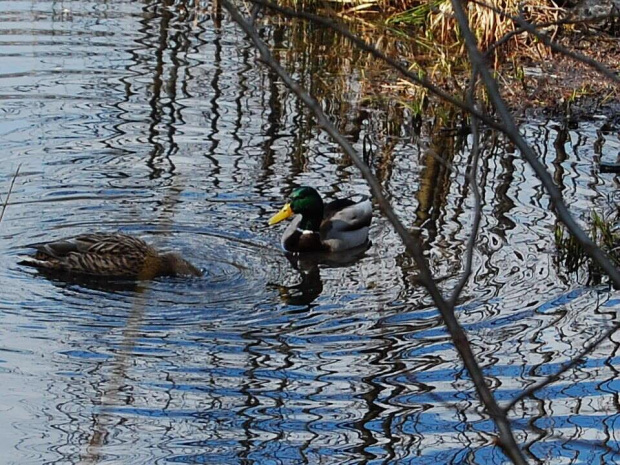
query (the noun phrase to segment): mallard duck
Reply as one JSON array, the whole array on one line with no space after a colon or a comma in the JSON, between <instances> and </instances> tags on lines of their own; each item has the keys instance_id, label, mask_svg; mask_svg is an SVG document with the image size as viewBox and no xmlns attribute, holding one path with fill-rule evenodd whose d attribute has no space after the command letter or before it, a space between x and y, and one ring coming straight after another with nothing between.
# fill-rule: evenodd
<instances>
[{"instance_id":1,"label":"mallard duck","mask_svg":"<svg viewBox=\"0 0 620 465\"><path fill-rule=\"evenodd\" d=\"M372 204L367 196L356 202L348 198L336 200L326 205L317 191L313 187L303 186L294 190L291 194L289 200L279 212L270 218L269 225L273 225L298 213L283 234L281 243L284 249L291 252L339 252L355 248L364 244L368 241L368 234L372 216Z\"/></svg>"},{"instance_id":2,"label":"mallard duck","mask_svg":"<svg viewBox=\"0 0 620 465\"><path fill-rule=\"evenodd\" d=\"M196 268L176 253L161 253L141 239L120 233L91 233L51 242L33 244L27 247L36 249L36 253L32 256L25 257L22 264L39 268L52 272L75 274L102 277L108 277L146 280L161 276L202 276L201 271Z\"/></svg>"}]
</instances>

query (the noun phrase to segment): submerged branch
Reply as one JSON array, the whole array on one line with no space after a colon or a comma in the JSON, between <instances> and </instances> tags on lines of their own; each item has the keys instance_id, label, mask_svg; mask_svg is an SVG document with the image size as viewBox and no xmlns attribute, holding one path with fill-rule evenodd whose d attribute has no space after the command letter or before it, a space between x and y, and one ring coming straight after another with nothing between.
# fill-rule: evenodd
<instances>
[{"instance_id":1,"label":"submerged branch","mask_svg":"<svg viewBox=\"0 0 620 465\"><path fill-rule=\"evenodd\" d=\"M620 329L620 323L616 323L611 328L601 335L598 339L588 346L569 362L565 364L562 368L552 375L537 383L532 385L523 391L518 395L503 408L504 412L508 412L519 402L534 395L538 391L558 380L564 373L575 367L585 359L585 357L595 350L602 342L611 337L614 333Z\"/></svg>"},{"instance_id":2,"label":"submerged branch","mask_svg":"<svg viewBox=\"0 0 620 465\"><path fill-rule=\"evenodd\" d=\"M21 164L19 164L15 173L11 181L3 206L2 210L0 213L0 224L2 220L6 210L14 185L19 173L21 166Z\"/></svg>"}]
</instances>

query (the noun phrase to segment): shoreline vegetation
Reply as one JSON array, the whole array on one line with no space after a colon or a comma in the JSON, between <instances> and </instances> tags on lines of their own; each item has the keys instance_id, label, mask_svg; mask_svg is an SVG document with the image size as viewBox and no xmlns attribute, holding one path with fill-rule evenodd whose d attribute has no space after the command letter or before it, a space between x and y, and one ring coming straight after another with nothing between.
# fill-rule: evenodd
<instances>
[{"instance_id":1,"label":"shoreline vegetation","mask_svg":"<svg viewBox=\"0 0 620 465\"><path fill-rule=\"evenodd\" d=\"M466 9L471 27L508 103L517 116L542 113L581 118L600 112L614 119L618 109L618 86L591 68L547 47L540 38L519 26L519 19L536 26L537 30L568 49L589 57L618 72L620 60L618 13L611 0L583 0L579 3L567 0L469 0ZM312 12L341 22L388 55L405 63L410 70L428 78L456 96L465 97L471 75L471 64L449 0L280 0L279 5L299 11ZM394 77L386 78L383 85L369 90L369 99L395 98L415 114L435 110L427 105L430 97L426 88ZM390 72L364 63L360 71L371 74ZM476 97L483 102L489 101L480 85ZM287 20L278 14L281 21Z\"/></svg>"}]
</instances>

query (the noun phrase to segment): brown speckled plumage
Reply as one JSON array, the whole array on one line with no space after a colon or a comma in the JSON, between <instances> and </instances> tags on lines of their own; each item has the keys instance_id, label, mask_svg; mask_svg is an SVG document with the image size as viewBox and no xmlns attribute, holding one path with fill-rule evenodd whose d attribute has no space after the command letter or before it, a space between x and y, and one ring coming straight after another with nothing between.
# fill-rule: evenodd
<instances>
[{"instance_id":1,"label":"brown speckled plumage","mask_svg":"<svg viewBox=\"0 0 620 465\"><path fill-rule=\"evenodd\" d=\"M141 239L129 235L114 233L92 233L52 242L35 244L29 246L37 250L34 256L26 258L22 264L57 272L77 274L135 279L150 279L160 276L199 276L203 273L177 254L173 253L161 253Z\"/></svg>"}]
</instances>

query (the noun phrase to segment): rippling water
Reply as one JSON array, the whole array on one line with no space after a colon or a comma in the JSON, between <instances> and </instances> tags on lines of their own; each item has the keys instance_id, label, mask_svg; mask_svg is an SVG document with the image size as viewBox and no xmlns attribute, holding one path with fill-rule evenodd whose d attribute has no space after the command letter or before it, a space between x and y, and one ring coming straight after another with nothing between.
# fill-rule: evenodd
<instances>
[{"instance_id":1,"label":"rippling water","mask_svg":"<svg viewBox=\"0 0 620 465\"><path fill-rule=\"evenodd\" d=\"M328 196L369 192L356 171L275 78L257 63L256 53L231 22L211 14L210 7L197 12L169 2L68 1L0 1L0 133L3 147L0 183L2 202L18 165L21 169L0 228L0 363L3 463L503 463L505 459L493 442L493 426L478 401L429 297L416 282L416 270L384 218L377 217L371 229L372 248L350 263L289 262L279 249L279 229L264 226L294 184L312 184ZM490 144L482 156L483 223L472 276L457 311L500 402L508 402L523 388L553 372L617 318L618 296L604 288L588 288L559 272L554 263L553 220L547 199L532 172L507 144ZM445 291L456 285L471 218L471 195L462 173L449 172L426 152L429 146L462 167L470 151L451 135L417 133L406 113L399 124L385 126L386 111L366 107L353 85L341 102L325 100L325 106L360 149L364 134L376 143L373 165L405 222L423 229L429 259ZM532 463L613 463L617 460L618 342L608 341L576 369L517 408L512 416L519 440ZM161 248L177 249L206 273L201 279L160 279L147 283L106 286L94 282L54 280L16 264L26 244L96 230L135 233ZM598 173L597 160L619 153L618 134L601 131L602 121L594 119L570 131L553 121L530 122L522 128L560 184L573 211L581 218L612 200L618 183L612 175ZM272 25L262 31L278 46L280 57L306 84L340 82L344 74L354 80L354 66L344 58L339 73L328 70L320 46L307 53L298 43L327 40L320 32Z\"/></svg>"}]
</instances>

